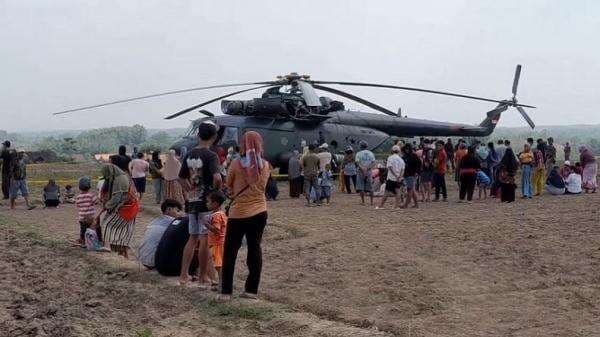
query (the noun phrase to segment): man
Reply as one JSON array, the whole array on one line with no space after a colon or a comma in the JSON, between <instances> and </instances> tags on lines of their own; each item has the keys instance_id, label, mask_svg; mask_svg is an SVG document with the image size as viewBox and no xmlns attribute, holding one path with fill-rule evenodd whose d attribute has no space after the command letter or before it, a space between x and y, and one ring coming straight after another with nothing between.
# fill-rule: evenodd
<instances>
[{"instance_id":1,"label":"man","mask_svg":"<svg viewBox=\"0 0 600 337\"><path fill-rule=\"evenodd\" d=\"M298 150L294 150L292 155L289 160L288 165L289 192L291 198L299 198L303 187L303 178L301 172L300 154Z\"/></svg>"},{"instance_id":2,"label":"man","mask_svg":"<svg viewBox=\"0 0 600 337\"><path fill-rule=\"evenodd\" d=\"M204 224L205 218L209 213L207 206L207 196L211 191L221 189L222 183L218 155L210 149L217 137L218 128L212 121L205 121L198 126L198 146L191 150L182 161L182 165L179 175L179 180L186 194L186 211L189 221L189 238L184 250L180 278L180 284L185 285L189 280L188 271L196 248L198 248L198 258L200 263L199 278L201 285L207 288L210 284L210 278L209 274L211 263L207 241L208 228Z\"/></svg>"},{"instance_id":3,"label":"man","mask_svg":"<svg viewBox=\"0 0 600 337\"><path fill-rule=\"evenodd\" d=\"M434 171L433 180L435 191L435 197L434 202L439 202L440 192L443 197L443 201L446 202L447 200L447 191L445 179L447 156L444 149L444 141L436 141L436 148L434 156Z\"/></svg>"},{"instance_id":4,"label":"man","mask_svg":"<svg viewBox=\"0 0 600 337\"><path fill-rule=\"evenodd\" d=\"M120 145L118 150L118 154L117 155L113 155L109 157L110 162L118 167L123 171L126 173L129 173L129 165L131 161L131 157L129 157L126 153L126 148L124 145Z\"/></svg>"},{"instance_id":5,"label":"man","mask_svg":"<svg viewBox=\"0 0 600 337\"><path fill-rule=\"evenodd\" d=\"M505 141L501 140L498 140L497 143L496 149L495 149L498 156L498 160L501 160L503 157L507 147L505 144Z\"/></svg>"},{"instance_id":6,"label":"man","mask_svg":"<svg viewBox=\"0 0 600 337\"><path fill-rule=\"evenodd\" d=\"M416 185L417 178L421 171L422 162L419 157L415 152L410 144L407 144L404 148L404 160L405 164L404 177L404 181L407 191L407 196L403 207L407 208L412 198L414 201L413 208L418 208L417 194Z\"/></svg>"},{"instance_id":7,"label":"man","mask_svg":"<svg viewBox=\"0 0 600 337\"><path fill-rule=\"evenodd\" d=\"M12 167L10 179L11 179L10 192L9 190L10 204L10 208L14 210L17 197L20 192L25 201L28 210L31 210L35 208L35 206L31 205L28 198L28 192L26 179L27 175L26 170L25 156L24 152L20 151L17 155L16 160L11 166Z\"/></svg>"},{"instance_id":8,"label":"man","mask_svg":"<svg viewBox=\"0 0 600 337\"><path fill-rule=\"evenodd\" d=\"M570 161L571 150L571 146L570 145L567 141L564 147L564 160L566 161Z\"/></svg>"},{"instance_id":9,"label":"man","mask_svg":"<svg viewBox=\"0 0 600 337\"><path fill-rule=\"evenodd\" d=\"M308 153L302 157L301 163L301 167L304 175L304 192L307 202L307 206L310 207L311 205L311 189L314 189L315 195L315 200L317 205L320 206L321 205L320 192L320 185L318 181L318 177L320 168L320 159L315 153L317 147L313 144L308 145Z\"/></svg>"},{"instance_id":10,"label":"man","mask_svg":"<svg viewBox=\"0 0 600 337\"><path fill-rule=\"evenodd\" d=\"M189 239L189 232L188 228L189 222L187 216L180 219L176 219L169 224L165 230L156 248L154 261L156 270L160 275L167 276L179 276L181 273L181 269L184 249ZM191 275L197 274L198 268L198 256L194 254L187 273Z\"/></svg>"},{"instance_id":11,"label":"man","mask_svg":"<svg viewBox=\"0 0 600 337\"><path fill-rule=\"evenodd\" d=\"M325 167L327 164L331 164L332 160L332 155L329 151L327 143L323 143L319 148L319 151L317 155L319 158L319 169L320 173L325 171Z\"/></svg>"},{"instance_id":12,"label":"man","mask_svg":"<svg viewBox=\"0 0 600 337\"><path fill-rule=\"evenodd\" d=\"M156 250L163 235L168 226L177 218L181 217L182 205L177 201L170 199L166 199L161 205L161 209L162 215L152 221L147 228L143 241L139 248L138 255L139 261L149 270L154 269L155 265L155 258Z\"/></svg>"},{"instance_id":13,"label":"man","mask_svg":"<svg viewBox=\"0 0 600 337\"><path fill-rule=\"evenodd\" d=\"M1 176L2 180L2 189L3 199L5 200L9 199L10 189L11 175L11 171L12 165L14 161L15 155L14 151L11 150L11 144L8 140L2 143L2 149L0 153L0 159L2 162Z\"/></svg>"},{"instance_id":14,"label":"man","mask_svg":"<svg viewBox=\"0 0 600 337\"><path fill-rule=\"evenodd\" d=\"M356 190L359 192L361 200L361 205L365 205L365 193L369 193L370 199L370 205L373 206L373 200L372 175L372 170L375 166L376 163L374 154L368 149L368 143L362 139L359 143L360 151L356 154L355 158L358 168L357 177L357 181Z\"/></svg>"},{"instance_id":15,"label":"man","mask_svg":"<svg viewBox=\"0 0 600 337\"><path fill-rule=\"evenodd\" d=\"M391 150L391 155L387 159L386 165L387 173L385 192L381 200L381 204L375 208L378 209L384 209L385 202L387 201L388 196L393 195L395 198L395 208L400 208L400 191L404 178L404 173L405 165L404 161L399 155L401 151L400 146L394 145Z\"/></svg>"},{"instance_id":16,"label":"man","mask_svg":"<svg viewBox=\"0 0 600 337\"><path fill-rule=\"evenodd\" d=\"M554 139L550 136L547 140L546 151L545 155L546 165L546 172L550 172L555 165L556 163L556 157L557 151L555 146L554 145Z\"/></svg>"}]
</instances>

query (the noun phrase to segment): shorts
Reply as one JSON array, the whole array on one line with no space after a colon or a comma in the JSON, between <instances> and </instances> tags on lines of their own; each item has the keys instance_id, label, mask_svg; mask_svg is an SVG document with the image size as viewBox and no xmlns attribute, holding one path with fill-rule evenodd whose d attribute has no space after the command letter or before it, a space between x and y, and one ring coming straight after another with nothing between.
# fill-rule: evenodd
<instances>
[{"instance_id":1,"label":"shorts","mask_svg":"<svg viewBox=\"0 0 600 337\"><path fill-rule=\"evenodd\" d=\"M146 178L144 177L140 177L142 178L132 178L133 181L136 189L138 193L145 193L146 189Z\"/></svg>"},{"instance_id":2,"label":"shorts","mask_svg":"<svg viewBox=\"0 0 600 337\"><path fill-rule=\"evenodd\" d=\"M28 197L28 190L27 185L25 180L11 180L10 182L9 195L11 199L15 199L18 197L19 191L23 197Z\"/></svg>"},{"instance_id":3,"label":"shorts","mask_svg":"<svg viewBox=\"0 0 600 337\"><path fill-rule=\"evenodd\" d=\"M208 229L206 225L205 226L205 221L208 221L209 216L211 212L206 212L202 213L189 213L188 216L189 222L188 226L188 230L190 235L208 235Z\"/></svg>"},{"instance_id":4,"label":"shorts","mask_svg":"<svg viewBox=\"0 0 600 337\"><path fill-rule=\"evenodd\" d=\"M223 263L224 246L223 244L220 244L216 245L211 245L209 248L213 259L213 263L214 267L222 267Z\"/></svg>"},{"instance_id":5,"label":"shorts","mask_svg":"<svg viewBox=\"0 0 600 337\"><path fill-rule=\"evenodd\" d=\"M365 176L361 169L357 174L356 189L359 192L373 192L372 183L372 176L370 172Z\"/></svg>"},{"instance_id":6,"label":"shorts","mask_svg":"<svg viewBox=\"0 0 600 337\"><path fill-rule=\"evenodd\" d=\"M416 177L414 176L404 177L404 182L406 186L407 189L414 189L416 184Z\"/></svg>"},{"instance_id":7,"label":"shorts","mask_svg":"<svg viewBox=\"0 0 600 337\"><path fill-rule=\"evenodd\" d=\"M386 180L385 190L387 194L388 193L393 195L397 195L401 187L401 183L396 181L388 180Z\"/></svg>"}]
</instances>

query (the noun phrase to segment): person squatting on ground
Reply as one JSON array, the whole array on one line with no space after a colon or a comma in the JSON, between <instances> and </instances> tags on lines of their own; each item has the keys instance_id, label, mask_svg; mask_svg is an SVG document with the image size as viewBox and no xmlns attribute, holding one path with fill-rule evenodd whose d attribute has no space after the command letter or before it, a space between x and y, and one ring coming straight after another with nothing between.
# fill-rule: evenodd
<instances>
[{"instance_id":1,"label":"person squatting on ground","mask_svg":"<svg viewBox=\"0 0 600 337\"><path fill-rule=\"evenodd\" d=\"M161 205L161 216L153 220L148 226L142 242L138 249L138 259L143 266L150 270L155 268L155 258L158 245L168 227L172 224L174 220L182 216L182 206L178 201L167 199Z\"/></svg>"}]
</instances>

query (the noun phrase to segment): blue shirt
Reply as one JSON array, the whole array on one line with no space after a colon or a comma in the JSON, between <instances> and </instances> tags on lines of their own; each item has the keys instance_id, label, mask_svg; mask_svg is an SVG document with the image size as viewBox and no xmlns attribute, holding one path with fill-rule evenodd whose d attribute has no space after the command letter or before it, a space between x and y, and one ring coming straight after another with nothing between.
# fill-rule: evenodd
<instances>
[{"instance_id":1,"label":"blue shirt","mask_svg":"<svg viewBox=\"0 0 600 337\"><path fill-rule=\"evenodd\" d=\"M478 184L489 185L491 182L490 178L482 171L480 170L478 171L477 172L477 182Z\"/></svg>"}]
</instances>

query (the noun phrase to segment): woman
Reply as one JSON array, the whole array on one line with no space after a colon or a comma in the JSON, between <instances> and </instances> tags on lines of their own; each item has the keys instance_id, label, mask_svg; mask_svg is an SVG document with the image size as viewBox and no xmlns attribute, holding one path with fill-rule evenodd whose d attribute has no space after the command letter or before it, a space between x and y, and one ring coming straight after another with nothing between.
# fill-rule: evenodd
<instances>
[{"instance_id":1,"label":"woman","mask_svg":"<svg viewBox=\"0 0 600 337\"><path fill-rule=\"evenodd\" d=\"M529 144L526 143L524 146L524 150L519 155L519 160L522 171L521 186L522 198L532 198L533 194L532 183L532 179L534 159L534 155Z\"/></svg>"},{"instance_id":2,"label":"woman","mask_svg":"<svg viewBox=\"0 0 600 337\"><path fill-rule=\"evenodd\" d=\"M477 172L480 168L480 162L476 156L474 147L470 147L468 150L467 155L463 156L460 161L458 167L460 171L459 202L463 202L466 196L468 202L472 201L477 176Z\"/></svg>"},{"instance_id":3,"label":"woman","mask_svg":"<svg viewBox=\"0 0 600 337\"><path fill-rule=\"evenodd\" d=\"M123 257L128 258L128 251L134 231L136 211L131 212L131 205L137 204L135 189L129 175L113 164L106 164L101 168L102 177L104 181L102 197L103 209L96 218L99 219L101 214L106 212L102 222L104 228L104 240L110 244L111 251L116 252ZM127 215L123 214L127 211Z\"/></svg>"},{"instance_id":4,"label":"woman","mask_svg":"<svg viewBox=\"0 0 600 337\"><path fill-rule=\"evenodd\" d=\"M161 169L162 171L163 166L162 162L160 158L160 151L153 151L151 159L149 163L149 169L153 184L153 189L155 196L155 200L156 204L160 204L162 200L163 188L163 179Z\"/></svg>"},{"instance_id":5,"label":"woman","mask_svg":"<svg viewBox=\"0 0 600 337\"><path fill-rule=\"evenodd\" d=\"M346 148L342 166L344 179L344 185L346 190L348 194L352 194L352 190L350 185L351 181L356 190L357 174L357 169L355 157L352 147L350 146Z\"/></svg>"},{"instance_id":6,"label":"woman","mask_svg":"<svg viewBox=\"0 0 600 337\"><path fill-rule=\"evenodd\" d=\"M558 166L554 166L551 170L546 181L545 189L552 195L560 195L565 194L565 183L563 179L560 175Z\"/></svg>"},{"instance_id":7,"label":"woman","mask_svg":"<svg viewBox=\"0 0 600 337\"><path fill-rule=\"evenodd\" d=\"M460 163L463 158L467 155L468 151L467 146L466 144L461 142L462 143L459 143L456 151L454 155L454 167L456 168L455 173L455 181L459 183L460 185Z\"/></svg>"},{"instance_id":8,"label":"woman","mask_svg":"<svg viewBox=\"0 0 600 337\"><path fill-rule=\"evenodd\" d=\"M46 185L43 190L43 199L45 207L50 207L54 208L59 206L60 202L60 187L56 184L54 179L50 179Z\"/></svg>"},{"instance_id":9,"label":"woman","mask_svg":"<svg viewBox=\"0 0 600 337\"><path fill-rule=\"evenodd\" d=\"M598 167L594 155L589 147L583 145L579 147L580 157L580 161L583 169L582 174L582 186L586 193L590 192L595 194L597 187L597 173Z\"/></svg>"},{"instance_id":10,"label":"woman","mask_svg":"<svg viewBox=\"0 0 600 337\"><path fill-rule=\"evenodd\" d=\"M184 205L184 200L183 191L179 181L179 173L181 168L181 164L178 159L175 150L170 150L167 158L164 164L162 172L163 184L163 196L162 201L169 199L177 201Z\"/></svg>"},{"instance_id":11,"label":"woman","mask_svg":"<svg viewBox=\"0 0 600 337\"><path fill-rule=\"evenodd\" d=\"M518 169L518 163L513 152L512 148L507 148L503 157L499 165L499 171L500 169L499 177L501 192L501 202L514 202L515 198L515 191L516 187L515 180L515 176Z\"/></svg>"},{"instance_id":12,"label":"woman","mask_svg":"<svg viewBox=\"0 0 600 337\"><path fill-rule=\"evenodd\" d=\"M263 141L261 135L253 131L249 131L244 134L240 142L240 152L242 157L232 162L227 179L226 185L229 189L232 200L227 226L223 262L221 291L220 300L230 300L232 292L235 266L238 252L241 246L243 237L246 236L247 248L247 264L249 271L242 297L256 299L259 285L262 266L262 259L261 242L264 229L267 219L267 205L265 195L265 189L270 173L271 166L263 157Z\"/></svg>"}]
</instances>

